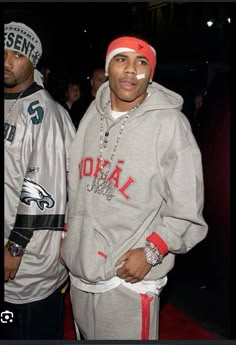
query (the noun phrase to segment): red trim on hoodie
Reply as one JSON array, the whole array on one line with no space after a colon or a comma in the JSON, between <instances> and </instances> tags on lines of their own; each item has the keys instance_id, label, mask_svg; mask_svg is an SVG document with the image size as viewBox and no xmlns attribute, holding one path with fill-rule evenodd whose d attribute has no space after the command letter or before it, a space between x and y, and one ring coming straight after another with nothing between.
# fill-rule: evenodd
<instances>
[{"instance_id":1,"label":"red trim on hoodie","mask_svg":"<svg viewBox=\"0 0 236 345\"><path fill-rule=\"evenodd\" d=\"M103 257L106 258L107 258L107 255L104 253L100 251L98 251L98 254Z\"/></svg>"},{"instance_id":2,"label":"red trim on hoodie","mask_svg":"<svg viewBox=\"0 0 236 345\"><path fill-rule=\"evenodd\" d=\"M152 242L157 248L162 256L163 256L168 253L168 248L165 242L164 241L157 233L154 232L146 238L146 240Z\"/></svg>"}]
</instances>

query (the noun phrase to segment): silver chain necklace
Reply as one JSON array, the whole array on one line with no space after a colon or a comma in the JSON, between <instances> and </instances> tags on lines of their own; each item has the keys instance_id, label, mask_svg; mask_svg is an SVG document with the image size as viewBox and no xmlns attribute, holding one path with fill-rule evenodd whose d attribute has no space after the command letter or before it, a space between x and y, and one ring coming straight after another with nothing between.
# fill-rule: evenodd
<instances>
[{"instance_id":1,"label":"silver chain necklace","mask_svg":"<svg viewBox=\"0 0 236 345\"><path fill-rule=\"evenodd\" d=\"M116 190L114 186L112 181L107 180L114 157L117 151L118 146L126 124L128 120L130 115L133 111L139 107L140 103L136 105L129 111L125 114L125 118L122 121L120 130L109 161L104 167L103 152L103 148L106 148L109 133L107 130L104 137L104 115L108 105L112 101L108 101L105 106L100 118L100 150L99 163L100 171L97 176L94 177L92 186L87 185L87 189L89 192L93 191L96 193L104 195L110 201L115 195ZM103 169L106 168L106 171Z\"/></svg>"},{"instance_id":2,"label":"silver chain necklace","mask_svg":"<svg viewBox=\"0 0 236 345\"><path fill-rule=\"evenodd\" d=\"M103 170L105 166L103 166L104 162L103 157L103 148L106 148L106 144L107 146L109 132L107 130L105 133L105 138L104 135L103 127L104 119L104 114L107 107L110 102L111 101L109 101L104 109L103 114L101 114L100 121L100 151L99 164L101 171ZM123 119L119 133L109 161L107 165L109 165L108 166L110 170L111 165L112 162L116 153L120 140L124 130L124 128L128 120L131 113L136 109L137 109L140 104L137 104L129 111L125 114L125 118ZM108 175L109 171L109 170L108 170L106 174Z\"/></svg>"},{"instance_id":3,"label":"silver chain necklace","mask_svg":"<svg viewBox=\"0 0 236 345\"><path fill-rule=\"evenodd\" d=\"M23 93L27 90L25 89L21 91L11 106L7 113L4 117L4 122L7 122L8 119L11 113L11 112L13 109L18 100L22 97Z\"/></svg>"}]
</instances>

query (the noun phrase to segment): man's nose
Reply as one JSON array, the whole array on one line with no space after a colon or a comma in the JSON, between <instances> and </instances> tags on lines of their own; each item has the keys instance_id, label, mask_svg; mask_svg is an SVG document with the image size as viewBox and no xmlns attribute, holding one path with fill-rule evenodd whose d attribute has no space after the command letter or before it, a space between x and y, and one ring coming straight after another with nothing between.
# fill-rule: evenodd
<instances>
[{"instance_id":1,"label":"man's nose","mask_svg":"<svg viewBox=\"0 0 236 345\"><path fill-rule=\"evenodd\" d=\"M129 60L127 62L126 69L126 73L138 74L137 73L136 65L135 61Z\"/></svg>"},{"instance_id":2,"label":"man's nose","mask_svg":"<svg viewBox=\"0 0 236 345\"><path fill-rule=\"evenodd\" d=\"M11 68L13 64L13 59L11 55L7 52L4 52L4 67L6 67Z\"/></svg>"}]
</instances>

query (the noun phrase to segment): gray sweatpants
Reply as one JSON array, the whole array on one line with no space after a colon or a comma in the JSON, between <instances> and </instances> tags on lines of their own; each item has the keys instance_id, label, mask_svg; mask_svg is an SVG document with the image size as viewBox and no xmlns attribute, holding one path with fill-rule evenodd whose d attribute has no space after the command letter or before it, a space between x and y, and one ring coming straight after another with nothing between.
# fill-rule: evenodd
<instances>
[{"instance_id":1,"label":"gray sweatpants","mask_svg":"<svg viewBox=\"0 0 236 345\"><path fill-rule=\"evenodd\" d=\"M109 291L101 293L95 293L85 292L76 288L71 283L71 300L75 325L77 333L77 338L80 339L79 330L86 340L158 340L159 316L159 296L152 294L140 294L129 289L121 285Z\"/></svg>"}]
</instances>

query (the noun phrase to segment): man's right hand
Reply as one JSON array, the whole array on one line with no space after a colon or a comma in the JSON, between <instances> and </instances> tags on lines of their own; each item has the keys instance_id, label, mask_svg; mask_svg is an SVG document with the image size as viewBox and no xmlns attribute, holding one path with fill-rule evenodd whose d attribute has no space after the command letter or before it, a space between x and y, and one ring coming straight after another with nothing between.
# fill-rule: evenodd
<instances>
[{"instance_id":1,"label":"man's right hand","mask_svg":"<svg viewBox=\"0 0 236 345\"><path fill-rule=\"evenodd\" d=\"M13 280L15 278L16 274L21 262L22 257L20 256L11 256L6 246L4 248L4 280L6 283L9 279Z\"/></svg>"}]
</instances>

